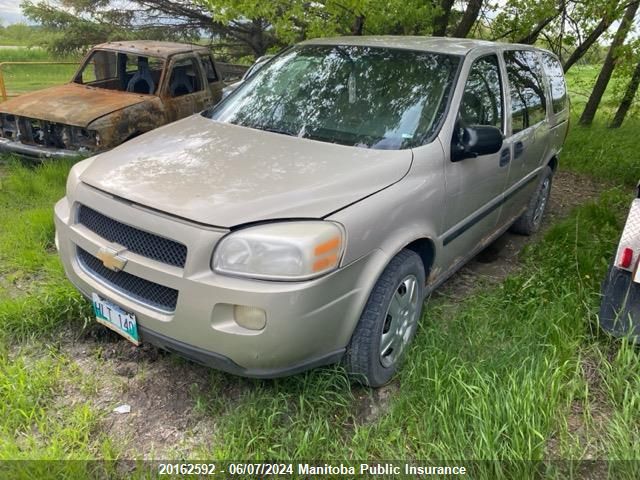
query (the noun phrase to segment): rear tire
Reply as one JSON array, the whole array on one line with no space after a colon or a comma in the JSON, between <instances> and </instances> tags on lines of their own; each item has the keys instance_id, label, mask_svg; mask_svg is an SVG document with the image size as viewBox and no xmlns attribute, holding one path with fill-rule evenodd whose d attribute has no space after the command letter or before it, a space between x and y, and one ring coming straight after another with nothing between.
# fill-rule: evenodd
<instances>
[{"instance_id":1,"label":"rear tire","mask_svg":"<svg viewBox=\"0 0 640 480\"><path fill-rule=\"evenodd\" d=\"M394 376L415 333L422 311L425 283L425 270L420 256L411 250L402 250L391 260L374 286L347 348L344 361L348 372L358 382L373 387L379 387L388 383Z\"/></svg>"},{"instance_id":2,"label":"rear tire","mask_svg":"<svg viewBox=\"0 0 640 480\"><path fill-rule=\"evenodd\" d=\"M552 183L553 171L548 165L542 172L536 189L530 199L526 210L514 223L510 228L511 232L529 236L539 231L544 213L546 209L550 195Z\"/></svg>"}]
</instances>

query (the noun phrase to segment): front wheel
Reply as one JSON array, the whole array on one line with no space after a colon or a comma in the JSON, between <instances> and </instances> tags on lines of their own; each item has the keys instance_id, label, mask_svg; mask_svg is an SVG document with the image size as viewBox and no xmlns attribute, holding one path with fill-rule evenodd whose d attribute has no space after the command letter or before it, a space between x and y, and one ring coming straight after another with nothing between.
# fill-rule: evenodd
<instances>
[{"instance_id":1,"label":"front wheel","mask_svg":"<svg viewBox=\"0 0 640 480\"><path fill-rule=\"evenodd\" d=\"M392 259L376 283L365 306L364 310L353 334L345 356L346 369L357 381L372 387L379 387L389 382L396 372L415 333L422 310L425 281L425 270L420 256L413 251L403 250Z\"/></svg>"}]
</instances>

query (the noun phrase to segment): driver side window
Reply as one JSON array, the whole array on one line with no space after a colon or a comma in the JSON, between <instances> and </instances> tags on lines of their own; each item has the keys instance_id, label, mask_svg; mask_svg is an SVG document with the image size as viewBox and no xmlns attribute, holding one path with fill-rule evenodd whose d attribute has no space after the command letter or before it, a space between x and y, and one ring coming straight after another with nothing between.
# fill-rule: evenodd
<instances>
[{"instance_id":1,"label":"driver side window","mask_svg":"<svg viewBox=\"0 0 640 480\"><path fill-rule=\"evenodd\" d=\"M464 90L459 112L459 119L465 126L479 125L496 127L504 132L504 124L503 97L498 59L494 54L476 59L470 70Z\"/></svg>"}]
</instances>

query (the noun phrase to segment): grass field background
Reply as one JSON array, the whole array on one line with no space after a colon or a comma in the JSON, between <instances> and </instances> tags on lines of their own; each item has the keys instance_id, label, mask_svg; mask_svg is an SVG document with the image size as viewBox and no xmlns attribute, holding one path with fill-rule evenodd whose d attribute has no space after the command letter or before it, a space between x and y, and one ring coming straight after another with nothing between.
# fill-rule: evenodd
<instances>
[{"instance_id":1,"label":"grass field background","mask_svg":"<svg viewBox=\"0 0 640 480\"><path fill-rule=\"evenodd\" d=\"M40 89L69 82L78 68L81 58L76 56L60 57L52 58L44 49L36 47L28 48L4 48L0 45L0 63L9 62L75 62L71 64L47 65L34 64L30 65L16 65L6 64L1 67L4 78L8 96L11 97L34 90Z\"/></svg>"},{"instance_id":2,"label":"grass field background","mask_svg":"<svg viewBox=\"0 0 640 480\"><path fill-rule=\"evenodd\" d=\"M595 201L579 207L521 253L522 268L498 285L477 291L454 306L445 298L431 299L406 362L381 415L365 419L357 412L363 398L377 399L376 393L350 384L340 367L325 368L276 381L249 381L211 370L206 387L190 393L193 411L205 418L216 419L212 442L189 452L193 458L257 460L279 459L354 460L404 459L503 460L504 464L479 464L474 478L539 478L542 474L524 460L559 459L604 459L627 460L640 458L640 372L637 351L624 342L614 341L599 332L596 319L600 285L617 241L636 181L640 178L638 120L631 117L620 130L606 128L607 103L596 124L589 128L578 127L575 114L598 70L579 66L568 77L574 108L572 126L559 167L607 180L611 187ZM65 279L54 249L53 203L62 196L70 162L57 162L33 168L5 157L0 165L0 459L27 458L128 458L128 452L116 443L101 421L107 413L95 409L89 400L95 393L96 378L79 371L69 353L60 348L60 339L72 326L78 330L91 323L88 305ZM598 478L639 478L633 463L621 462L607 465ZM86 394L87 401L67 405L60 401L70 382ZM562 463L543 474L561 479L581 475ZM42 71L28 88L53 79ZM85 469L81 463L59 467ZM44 470L42 476L63 474ZM32 479L33 471L22 473Z\"/></svg>"}]
</instances>

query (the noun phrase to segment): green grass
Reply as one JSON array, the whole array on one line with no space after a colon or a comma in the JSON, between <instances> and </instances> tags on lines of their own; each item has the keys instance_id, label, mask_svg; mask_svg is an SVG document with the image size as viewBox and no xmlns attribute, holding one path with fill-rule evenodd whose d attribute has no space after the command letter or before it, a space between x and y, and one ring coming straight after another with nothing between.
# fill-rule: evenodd
<instances>
[{"instance_id":1,"label":"green grass","mask_svg":"<svg viewBox=\"0 0 640 480\"><path fill-rule=\"evenodd\" d=\"M588 174L597 178L620 184L635 185L640 179L640 143L637 136L640 129L640 119L629 116L620 128L612 129L607 127L602 120L597 120L591 127L583 127L578 125L577 118L572 118L573 125L567 138L564 149L565 153L561 157L561 161L564 167L577 172Z\"/></svg>"},{"instance_id":2,"label":"green grass","mask_svg":"<svg viewBox=\"0 0 640 480\"><path fill-rule=\"evenodd\" d=\"M574 66L567 74L567 83L570 94L572 114L570 131L561 157L562 167L618 184L635 185L640 179L640 157L638 151L640 144L636 135L640 128L640 120L636 114L637 108L631 110L622 126L616 129L608 128L607 124L615 112L619 101L618 91L625 85L627 80L615 77L611 81L604 96L593 125L586 127L579 126L578 120L587 101L593 84L599 72L599 65Z\"/></svg>"},{"instance_id":3,"label":"green grass","mask_svg":"<svg viewBox=\"0 0 640 480\"><path fill-rule=\"evenodd\" d=\"M0 174L0 450L0 459L74 459L91 458L97 450L108 443L101 434L95 432L98 416L86 402L67 406L62 395L64 383L73 380L73 375L78 374L69 361L48 346L47 339L63 323L82 322L86 315L86 304L66 280L53 246L54 229L52 215L54 201L63 195L66 174L71 162L58 162L32 168L14 161L3 165ZM4 478L26 478L35 472L11 470ZM51 474L46 464L41 464L41 474ZM6 468L19 468L17 464L0 467L0 473ZM15 285L28 285L26 292Z\"/></svg>"},{"instance_id":4,"label":"green grass","mask_svg":"<svg viewBox=\"0 0 640 480\"><path fill-rule=\"evenodd\" d=\"M66 280L55 250L54 242L53 203L63 196L66 174L72 162L55 162L44 165L36 170L17 163L10 164L8 173L0 182L0 269L3 280L0 284L0 334L22 337L37 335L50 331L62 323L77 319L82 313L85 305L80 296ZM21 295L15 285L26 286L28 295Z\"/></svg>"},{"instance_id":5,"label":"green grass","mask_svg":"<svg viewBox=\"0 0 640 480\"><path fill-rule=\"evenodd\" d=\"M600 65L576 65L569 70L566 75L567 84L571 99L571 104L575 115L580 115L590 95L594 83L600 71ZM623 90L626 86L628 79L617 71L615 71L604 94L599 108L598 115L599 119L607 119L612 116L619 103L620 97Z\"/></svg>"}]
</instances>

